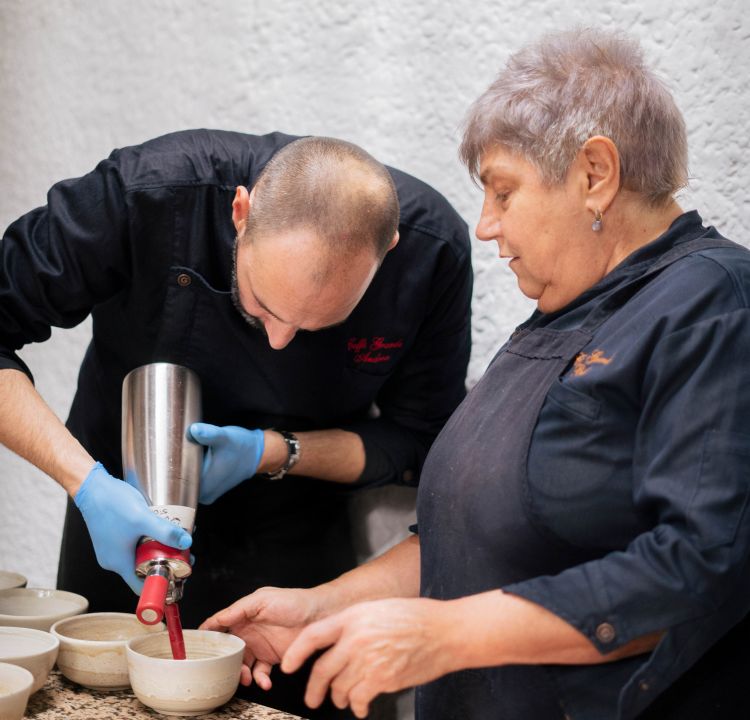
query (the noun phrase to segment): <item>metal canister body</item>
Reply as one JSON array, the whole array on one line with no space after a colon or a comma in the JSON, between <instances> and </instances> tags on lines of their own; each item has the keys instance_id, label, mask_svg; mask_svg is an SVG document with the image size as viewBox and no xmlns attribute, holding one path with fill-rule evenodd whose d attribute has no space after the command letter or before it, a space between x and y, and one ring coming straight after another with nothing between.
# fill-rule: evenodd
<instances>
[{"instance_id":1,"label":"metal canister body","mask_svg":"<svg viewBox=\"0 0 750 720\"><path fill-rule=\"evenodd\" d=\"M199 377L190 369L170 363L154 363L134 369L124 379L122 391L122 457L125 480L141 491L154 512L192 532L198 499L203 447L189 438L188 429L191 424L201 420L201 392Z\"/></svg>"}]
</instances>

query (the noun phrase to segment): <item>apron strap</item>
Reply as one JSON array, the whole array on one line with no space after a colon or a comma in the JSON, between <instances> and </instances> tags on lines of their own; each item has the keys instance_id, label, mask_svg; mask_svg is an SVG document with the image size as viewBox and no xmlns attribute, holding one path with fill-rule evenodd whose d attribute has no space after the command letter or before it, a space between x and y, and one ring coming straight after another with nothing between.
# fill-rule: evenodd
<instances>
[{"instance_id":1,"label":"apron strap","mask_svg":"<svg viewBox=\"0 0 750 720\"><path fill-rule=\"evenodd\" d=\"M634 295L665 269L677 261L693 253L704 250L719 248L727 248L746 249L740 245L724 238L709 238L699 237L682 242L667 252L660 258L644 273L618 288L605 299L586 319L580 329L584 331L594 331Z\"/></svg>"}]
</instances>

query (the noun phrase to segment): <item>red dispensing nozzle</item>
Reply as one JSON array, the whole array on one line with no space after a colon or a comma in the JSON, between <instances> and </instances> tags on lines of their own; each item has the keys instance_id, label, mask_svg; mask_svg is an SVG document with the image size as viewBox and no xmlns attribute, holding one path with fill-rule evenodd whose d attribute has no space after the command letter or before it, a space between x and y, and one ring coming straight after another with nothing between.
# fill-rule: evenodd
<instances>
[{"instance_id":1,"label":"red dispensing nozzle","mask_svg":"<svg viewBox=\"0 0 750 720\"><path fill-rule=\"evenodd\" d=\"M155 572L145 577L144 586L136 610L136 615L141 623L148 625L154 625L162 621L165 610L166 598L169 587L169 578L165 575Z\"/></svg>"}]
</instances>

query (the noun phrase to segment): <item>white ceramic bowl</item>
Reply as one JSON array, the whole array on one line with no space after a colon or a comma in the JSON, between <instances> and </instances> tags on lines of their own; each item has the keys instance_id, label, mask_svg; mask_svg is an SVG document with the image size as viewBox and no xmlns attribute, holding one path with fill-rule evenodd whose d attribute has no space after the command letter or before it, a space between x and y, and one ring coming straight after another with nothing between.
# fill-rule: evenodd
<instances>
[{"instance_id":1,"label":"white ceramic bowl","mask_svg":"<svg viewBox=\"0 0 750 720\"><path fill-rule=\"evenodd\" d=\"M19 587L25 587L27 582L27 578L19 573L4 570L0 570L0 590L1 590Z\"/></svg>"},{"instance_id":2,"label":"white ceramic bowl","mask_svg":"<svg viewBox=\"0 0 750 720\"><path fill-rule=\"evenodd\" d=\"M131 640L126 647L131 686L138 699L145 705L164 715L193 716L208 713L227 702L234 695L239 682L242 659L245 643L234 635L210 631L184 630L184 638L187 659L183 660L173 660L167 632Z\"/></svg>"},{"instance_id":3,"label":"white ceramic bowl","mask_svg":"<svg viewBox=\"0 0 750 720\"><path fill-rule=\"evenodd\" d=\"M23 717L34 680L33 675L26 669L13 664L5 663L0 663L0 719L5 720L19 720Z\"/></svg>"},{"instance_id":4,"label":"white ceramic bowl","mask_svg":"<svg viewBox=\"0 0 750 720\"><path fill-rule=\"evenodd\" d=\"M0 591L0 626L6 626L27 627L47 631L57 620L86 612L88 606L88 600L82 596L74 593L59 590L30 588L14 588Z\"/></svg>"},{"instance_id":5,"label":"white ceramic bowl","mask_svg":"<svg viewBox=\"0 0 750 720\"><path fill-rule=\"evenodd\" d=\"M31 689L32 694L41 688L45 683L49 673L54 664L58 654L59 640L47 632L28 628L16 627L0 627L0 662L9 663L23 667L30 671L35 679Z\"/></svg>"},{"instance_id":6,"label":"white ceramic bowl","mask_svg":"<svg viewBox=\"0 0 750 720\"><path fill-rule=\"evenodd\" d=\"M101 690L116 690L130 687L125 649L128 640L142 635L164 632L164 624L150 626L142 625L134 614L105 612L84 614L60 620L52 626L51 632L60 641L60 649L57 661L58 668L69 680L89 688Z\"/></svg>"}]
</instances>

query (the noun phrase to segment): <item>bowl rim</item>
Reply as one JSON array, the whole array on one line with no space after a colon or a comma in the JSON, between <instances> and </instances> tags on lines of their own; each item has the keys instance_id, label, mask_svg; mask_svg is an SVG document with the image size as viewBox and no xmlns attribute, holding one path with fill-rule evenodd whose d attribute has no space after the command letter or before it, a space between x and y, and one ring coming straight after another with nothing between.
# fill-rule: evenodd
<instances>
[{"instance_id":1,"label":"bowl rim","mask_svg":"<svg viewBox=\"0 0 750 720\"><path fill-rule=\"evenodd\" d=\"M34 676L28 669L12 663L0 661L0 671L10 671L11 674L16 673L25 679L25 683L20 687L16 688L11 692L3 697L11 697L16 694L26 693L29 694L34 682Z\"/></svg>"},{"instance_id":2,"label":"bowl rim","mask_svg":"<svg viewBox=\"0 0 750 720\"><path fill-rule=\"evenodd\" d=\"M49 632L32 628L27 628L20 626L0 626L0 636L5 635L10 635L30 637L48 641L50 645L42 650L34 652L18 653L12 655L4 656L0 653L0 662L9 662L5 657L14 659L31 658L44 655L59 649L60 643L59 639Z\"/></svg>"},{"instance_id":3,"label":"bowl rim","mask_svg":"<svg viewBox=\"0 0 750 720\"><path fill-rule=\"evenodd\" d=\"M33 596L39 598L52 597L73 602L75 605L75 611L79 614L83 613L88 609L89 603L88 599L81 595L67 591L54 589L42 588L16 587L0 590L0 599L5 597L24 596ZM28 615L14 614L0 611L0 618L5 617L21 620L29 620L43 618L51 618L60 615L60 612L50 612ZM70 610L65 610L66 616L69 616Z\"/></svg>"},{"instance_id":4,"label":"bowl rim","mask_svg":"<svg viewBox=\"0 0 750 720\"><path fill-rule=\"evenodd\" d=\"M4 577L7 578L12 578L23 581L18 585L0 588L0 589L5 590L25 587L28 582L28 578L22 574L15 571L6 570L0 569L0 579Z\"/></svg>"},{"instance_id":5,"label":"bowl rim","mask_svg":"<svg viewBox=\"0 0 750 720\"><path fill-rule=\"evenodd\" d=\"M50 631L61 643L69 643L86 647L103 647L107 645L123 646L132 639L140 637L140 635L133 636L133 638L121 639L105 639L97 640L81 638L65 634L64 629L59 629L67 623L80 622L89 622L82 618L96 618L109 617L122 618L135 621L143 626L142 635L155 633L147 628L161 626L162 630L166 630L163 622L158 625L150 626L143 625L138 619L135 613L130 613L103 611L104 612L84 613L63 618L57 621L51 626Z\"/></svg>"},{"instance_id":6,"label":"bowl rim","mask_svg":"<svg viewBox=\"0 0 750 720\"><path fill-rule=\"evenodd\" d=\"M190 637L212 635L220 636L230 640L236 647L225 654L210 657L186 659L177 661L171 658L157 658L138 651L131 647L132 643L143 640L144 636L135 637L130 639L125 646L129 662L131 657L144 658L148 661L161 664L170 664L178 662L180 667L187 667L204 664L220 659L233 657L238 652L242 657L246 646L245 642L239 637L233 634L210 630L186 629L182 632L186 639ZM168 637L168 631L160 633L154 633L148 636L151 639L164 635Z\"/></svg>"}]
</instances>

